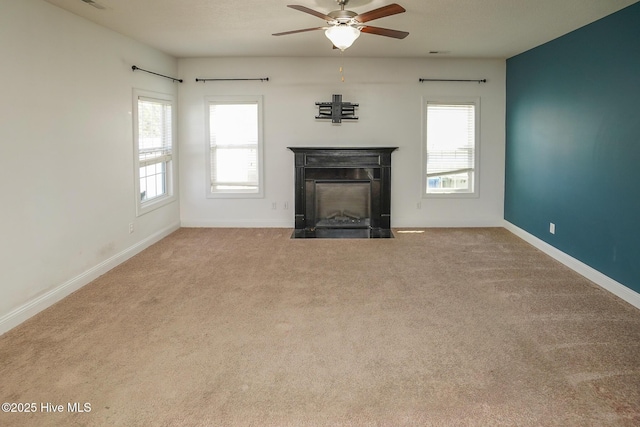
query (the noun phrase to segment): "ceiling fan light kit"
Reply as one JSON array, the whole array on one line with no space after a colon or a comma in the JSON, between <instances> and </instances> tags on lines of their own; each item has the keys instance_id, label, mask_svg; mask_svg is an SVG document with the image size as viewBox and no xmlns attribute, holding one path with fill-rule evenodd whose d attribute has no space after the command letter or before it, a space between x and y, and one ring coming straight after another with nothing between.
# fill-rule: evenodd
<instances>
[{"instance_id":1,"label":"ceiling fan light kit","mask_svg":"<svg viewBox=\"0 0 640 427\"><path fill-rule=\"evenodd\" d=\"M337 0L340 10L333 11L327 14L322 13L300 5L287 5L289 7L302 12L310 14L325 20L329 26L312 28L276 33L272 35L278 36L317 30L324 30L326 36L333 44L337 48L343 51L352 45L354 41L358 38L361 32L393 38L402 39L406 37L409 33L407 32L365 25L366 22L392 15L405 12L403 7L395 3L385 6L361 14L343 9L349 0Z\"/></svg>"},{"instance_id":2,"label":"ceiling fan light kit","mask_svg":"<svg viewBox=\"0 0 640 427\"><path fill-rule=\"evenodd\" d=\"M352 26L344 24L340 24L329 27L325 30L325 34L328 39L332 42L335 47L343 51L352 45L355 40L360 36L360 30Z\"/></svg>"}]
</instances>

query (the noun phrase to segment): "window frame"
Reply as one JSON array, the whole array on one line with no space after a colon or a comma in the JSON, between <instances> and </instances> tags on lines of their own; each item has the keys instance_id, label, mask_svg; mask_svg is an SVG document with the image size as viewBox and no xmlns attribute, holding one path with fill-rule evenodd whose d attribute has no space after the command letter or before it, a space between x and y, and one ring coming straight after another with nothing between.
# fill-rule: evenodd
<instances>
[{"instance_id":1,"label":"window frame","mask_svg":"<svg viewBox=\"0 0 640 427\"><path fill-rule=\"evenodd\" d=\"M134 156L134 196L136 203L136 216L138 217L175 201L176 199L175 191L177 179L177 123L176 99L174 95L133 88L133 134ZM139 124L139 113L138 108L140 99L171 106L171 151L167 160L166 155L161 157L165 158L157 163L165 163L165 179L164 184L166 189L165 194L146 201L141 200L140 170L141 166L140 157Z\"/></svg>"},{"instance_id":2,"label":"window frame","mask_svg":"<svg viewBox=\"0 0 640 427\"><path fill-rule=\"evenodd\" d=\"M424 96L422 104L422 140L421 144L422 148L421 163L421 198L425 199L454 198L460 199L469 198L478 198L480 194L480 154L481 150L480 115L481 106L479 97L438 97ZM427 113L429 104L454 105L474 105L474 122L475 127L474 131L475 135L474 148L473 191L456 191L445 193L428 193L427 172L427 136L428 132Z\"/></svg>"},{"instance_id":3,"label":"window frame","mask_svg":"<svg viewBox=\"0 0 640 427\"><path fill-rule=\"evenodd\" d=\"M219 96L205 96L205 165L206 169L205 184L206 197L214 199L227 198L240 198L245 199L264 198L264 165L263 154L264 150L263 115L263 95L229 95ZM211 158L211 148L210 139L211 135L210 108L211 104L226 104L230 105L239 104L257 104L257 123L258 127L257 138L257 173L258 187L257 191L248 190L246 191L239 190L211 191L211 184L212 171Z\"/></svg>"}]
</instances>

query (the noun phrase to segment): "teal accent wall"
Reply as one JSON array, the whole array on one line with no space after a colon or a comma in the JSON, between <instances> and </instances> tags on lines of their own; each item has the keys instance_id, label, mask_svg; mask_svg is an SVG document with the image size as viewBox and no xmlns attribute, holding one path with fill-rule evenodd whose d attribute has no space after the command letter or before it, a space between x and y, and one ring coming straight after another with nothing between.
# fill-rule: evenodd
<instances>
[{"instance_id":1,"label":"teal accent wall","mask_svg":"<svg viewBox=\"0 0 640 427\"><path fill-rule=\"evenodd\" d=\"M507 60L506 103L506 173L504 219L635 291L640 293L640 2L559 38ZM556 234L549 233L550 222L556 224Z\"/></svg>"}]
</instances>

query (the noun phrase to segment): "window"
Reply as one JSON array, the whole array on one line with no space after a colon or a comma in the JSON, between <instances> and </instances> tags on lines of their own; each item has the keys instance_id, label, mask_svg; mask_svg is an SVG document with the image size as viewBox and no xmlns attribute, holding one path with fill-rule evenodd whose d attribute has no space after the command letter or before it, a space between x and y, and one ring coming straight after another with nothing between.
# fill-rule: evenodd
<instances>
[{"instance_id":1,"label":"window","mask_svg":"<svg viewBox=\"0 0 640 427\"><path fill-rule=\"evenodd\" d=\"M207 102L207 141L208 163L207 185L209 197L263 197L262 178L262 122L261 118L262 102L261 97L208 97Z\"/></svg>"},{"instance_id":2,"label":"window","mask_svg":"<svg viewBox=\"0 0 640 427\"><path fill-rule=\"evenodd\" d=\"M173 184L174 130L175 112L173 106L173 98L169 95L146 92L135 90L134 95L134 131L137 211L139 215L163 205L173 200Z\"/></svg>"},{"instance_id":3,"label":"window","mask_svg":"<svg viewBox=\"0 0 640 427\"><path fill-rule=\"evenodd\" d=\"M477 109L478 101L468 102L438 102L426 101L426 145L424 165L424 194L429 195L458 194L475 195L477 191L476 167L477 159Z\"/></svg>"}]
</instances>

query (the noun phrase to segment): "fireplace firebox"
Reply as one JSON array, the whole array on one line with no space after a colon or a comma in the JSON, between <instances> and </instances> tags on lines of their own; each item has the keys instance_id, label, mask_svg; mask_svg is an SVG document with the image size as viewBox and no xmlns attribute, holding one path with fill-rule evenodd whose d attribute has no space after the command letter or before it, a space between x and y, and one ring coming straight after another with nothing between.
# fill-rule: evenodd
<instances>
[{"instance_id":1,"label":"fireplace firebox","mask_svg":"<svg viewBox=\"0 0 640 427\"><path fill-rule=\"evenodd\" d=\"M336 148L304 147L288 147L294 152L295 180L295 229L291 238L392 238L393 234L390 227L391 169L391 153L398 147Z\"/></svg>"}]
</instances>

